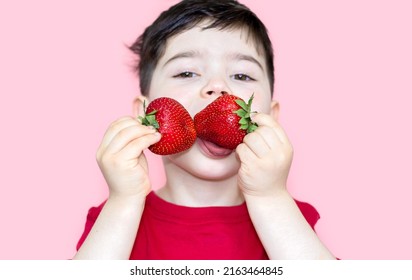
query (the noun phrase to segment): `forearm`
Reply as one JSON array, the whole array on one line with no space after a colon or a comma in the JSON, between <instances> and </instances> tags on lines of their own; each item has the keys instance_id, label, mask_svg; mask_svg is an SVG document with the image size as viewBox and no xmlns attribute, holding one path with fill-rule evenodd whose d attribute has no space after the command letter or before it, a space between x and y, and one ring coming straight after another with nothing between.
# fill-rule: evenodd
<instances>
[{"instance_id":1,"label":"forearm","mask_svg":"<svg viewBox=\"0 0 412 280\"><path fill-rule=\"evenodd\" d=\"M144 207L145 197L121 197L111 196L106 202L100 214L88 236L73 259L129 259L133 246Z\"/></svg>"},{"instance_id":2,"label":"forearm","mask_svg":"<svg viewBox=\"0 0 412 280\"><path fill-rule=\"evenodd\" d=\"M322 243L310 226L300 211L292 197L284 190L267 197L245 196L250 216L260 239L270 259L335 259L334 257Z\"/></svg>"}]
</instances>

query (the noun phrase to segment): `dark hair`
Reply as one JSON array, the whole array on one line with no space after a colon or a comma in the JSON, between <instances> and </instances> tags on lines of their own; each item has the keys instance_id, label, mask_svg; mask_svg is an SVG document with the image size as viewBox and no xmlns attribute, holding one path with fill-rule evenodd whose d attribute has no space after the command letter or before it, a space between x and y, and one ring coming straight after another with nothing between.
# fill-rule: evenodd
<instances>
[{"instance_id":1,"label":"dark hair","mask_svg":"<svg viewBox=\"0 0 412 280\"><path fill-rule=\"evenodd\" d=\"M154 70L159 60L164 53L167 39L193 27L205 20L209 20L210 24L204 28L208 28L229 29L245 29L256 44L259 54L262 50L265 58L272 95L274 86L274 75L273 52L272 45L265 26L255 14L248 8L244 5L234 0L183 0L160 14L160 15L129 48L129 49L139 57L135 70L139 73L141 94L147 95Z\"/></svg>"}]
</instances>

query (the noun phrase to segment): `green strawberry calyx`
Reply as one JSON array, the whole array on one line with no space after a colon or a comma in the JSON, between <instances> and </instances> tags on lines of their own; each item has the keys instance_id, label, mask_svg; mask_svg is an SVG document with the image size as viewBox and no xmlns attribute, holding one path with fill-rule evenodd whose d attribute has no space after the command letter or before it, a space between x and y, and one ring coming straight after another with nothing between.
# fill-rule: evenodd
<instances>
[{"instance_id":1,"label":"green strawberry calyx","mask_svg":"<svg viewBox=\"0 0 412 280\"><path fill-rule=\"evenodd\" d=\"M155 110L154 110L149 113L146 113L144 117L140 116L137 118L141 121L142 125L148 126L152 126L157 129L161 128L160 127L158 122L157 122L155 114L159 111ZM144 100L143 107L144 112L146 112L146 104Z\"/></svg>"},{"instance_id":2,"label":"green strawberry calyx","mask_svg":"<svg viewBox=\"0 0 412 280\"><path fill-rule=\"evenodd\" d=\"M242 119L239 120L240 128L247 131L247 133L250 133L256 130L258 126L256 123L251 120L251 114L257 112L251 112L251 106L253 101L254 95L253 93L247 103L244 100L240 99L235 100L235 101L241 108L235 111L232 112L235 113Z\"/></svg>"}]
</instances>

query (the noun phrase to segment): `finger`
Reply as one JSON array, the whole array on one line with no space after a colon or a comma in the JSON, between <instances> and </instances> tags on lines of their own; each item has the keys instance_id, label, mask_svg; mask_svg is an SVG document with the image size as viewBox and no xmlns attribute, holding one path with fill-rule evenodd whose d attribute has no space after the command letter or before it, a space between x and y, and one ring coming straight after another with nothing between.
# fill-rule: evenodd
<instances>
[{"instance_id":1,"label":"finger","mask_svg":"<svg viewBox=\"0 0 412 280\"><path fill-rule=\"evenodd\" d=\"M102 141L100 145L101 148L105 148L112 140L115 135L122 129L133 124L134 124L134 122L132 118L128 116L126 116L118 119L112 122L107 129L103 137Z\"/></svg>"},{"instance_id":2,"label":"finger","mask_svg":"<svg viewBox=\"0 0 412 280\"><path fill-rule=\"evenodd\" d=\"M283 145L283 143L275 131L272 127L264 126L259 126L252 134L256 134L260 135L265 144L270 148L268 149L273 149L279 146L279 145Z\"/></svg>"},{"instance_id":3,"label":"finger","mask_svg":"<svg viewBox=\"0 0 412 280\"><path fill-rule=\"evenodd\" d=\"M242 164L247 164L251 162L254 162L258 159L256 155L245 143L242 143L238 145L236 149L236 153L238 157Z\"/></svg>"},{"instance_id":4,"label":"finger","mask_svg":"<svg viewBox=\"0 0 412 280\"><path fill-rule=\"evenodd\" d=\"M135 124L124 128L117 133L113 138L109 145L108 145L106 149L106 153L114 154L119 152L121 150L126 147L126 145L135 140L145 136L147 135L154 134L156 133L156 129L152 127L147 127L139 124Z\"/></svg>"},{"instance_id":5,"label":"finger","mask_svg":"<svg viewBox=\"0 0 412 280\"><path fill-rule=\"evenodd\" d=\"M144 135L144 136L137 138L129 142L123 149L119 151L117 155L122 159L127 160L135 159L139 157L143 152L146 149L150 146L158 142L161 138L161 134L157 132L156 133Z\"/></svg>"},{"instance_id":6,"label":"finger","mask_svg":"<svg viewBox=\"0 0 412 280\"><path fill-rule=\"evenodd\" d=\"M105 150L107 147L112 141L115 136L122 130L128 127L133 126L139 124L139 122L135 119L129 116L127 116L118 119L112 123L110 125L106 131L102 141L99 148L101 150Z\"/></svg>"},{"instance_id":7,"label":"finger","mask_svg":"<svg viewBox=\"0 0 412 280\"><path fill-rule=\"evenodd\" d=\"M245 136L243 141L252 152L259 158L261 158L268 154L269 151L270 153L270 147L264 138L258 131L258 129L253 133L251 133Z\"/></svg>"},{"instance_id":8,"label":"finger","mask_svg":"<svg viewBox=\"0 0 412 280\"><path fill-rule=\"evenodd\" d=\"M253 118L254 123L255 122L260 126L266 126L274 129L274 130L276 134L279 138L281 142L285 143L289 143L289 140L285 132L279 123L272 117L266 114L261 113L257 113Z\"/></svg>"}]
</instances>

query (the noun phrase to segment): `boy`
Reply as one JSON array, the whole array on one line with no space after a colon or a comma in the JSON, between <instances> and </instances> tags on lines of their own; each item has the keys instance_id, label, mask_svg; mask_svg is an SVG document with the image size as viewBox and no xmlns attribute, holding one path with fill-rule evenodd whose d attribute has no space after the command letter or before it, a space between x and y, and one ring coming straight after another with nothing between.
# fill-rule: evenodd
<instances>
[{"instance_id":1,"label":"boy","mask_svg":"<svg viewBox=\"0 0 412 280\"><path fill-rule=\"evenodd\" d=\"M120 118L110 125L97 152L98 163L111 191L106 202L100 206L89 211L85 232L79 242L75 259L269 259L334 259L312 230L319 214L310 205L294 201L285 188L292 159L292 148L285 133L276 120L279 112L279 104L272 100L274 77L272 46L264 25L249 9L236 1L229 0L221 1L185 0L165 11L159 17L130 48L140 57L138 66L142 96L135 100L135 114L143 115L142 104L163 96L174 98L188 110L192 117L222 94L234 94L246 100L254 93L253 110L259 112L252 118L259 126L257 130L247 135L235 151L223 151L220 147L199 139L189 150L176 154L163 157L167 180L166 185L154 193L151 189L147 163L143 151L162 137L154 128L143 126L136 118L126 117Z\"/></svg>"}]
</instances>

